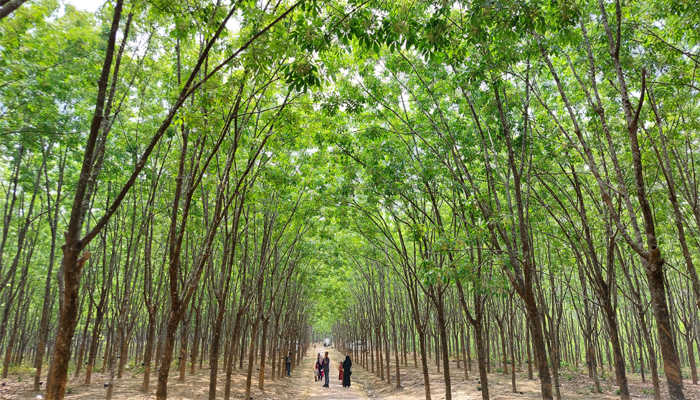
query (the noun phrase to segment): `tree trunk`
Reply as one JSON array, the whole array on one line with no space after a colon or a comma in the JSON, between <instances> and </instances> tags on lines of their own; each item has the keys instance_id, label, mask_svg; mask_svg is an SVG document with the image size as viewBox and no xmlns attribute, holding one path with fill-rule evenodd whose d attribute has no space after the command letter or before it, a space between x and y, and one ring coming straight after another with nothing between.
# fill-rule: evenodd
<instances>
[{"instance_id":1,"label":"tree trunk","mask_svg":"<svg viewBox=\"0 0 700 400\"><path fill-rule=\"evenodd\" d=\"M383 333L384 344L385 350L386 368L387 380L387 384L391 384L390 360L390 343L388 337L388 327L385 323Z\"/></svg>"},{"instance_id":2,"label":"tree trunk","mask_svg":"<svg viewBox=\"0 0 700 400\"><path fill-rule=\"evenodd\" d=\"M188 333L189 324L191 316L192 311L190 311L190 316L183 320L181 324L180 343L181 347L180 351L180 355L178 358L178 368L179 374L178 381L184 382L186 378L186 371L188 355L187 351L189 338Z\"/></svg>"},{"instance_id":3,"label":"tree trunk","mask_svg":"<svg viewBox=\"0 0 700 400\"><path fill-rule=\"evenodd\" d=\"M469 363L471 363L467 361L467 354L469 351L468 346L469 348L469 344L466 340L465 330L463 326L462 326L461 330L461 334L460 336L462 341L462 345L461 348L464 361L464 378L467 382L469 379Z\"/></svg>"},{"instance_id":4,"label":"tree trunk","mask_svg":"<svg viewBox=\"0 0 700 400\"><path fill-rule=\"evenodd\" d=\"M230 353L227 367L226 372L226 380L224 396L224 400L230 400L231 381L232 373L235 366L236 356L238 351L239 335L241 324L241 320L243 315L241 311L239 310L236 315L231 336L231 348L229 352ZM210 386L211 388L211 381ZM210 395L211 397L211 390Z\"/></svg>"},{"instance_id":5,"label":"tree trunk","mask_svg":"<svg viewBox=\"0 0 700 400\"><path fill-rule=\"evenodd\" d=\"M693 346L693 341L694 341L692 332L689 332L686 339L686 344L687 346L689 363L691 371L691 377L693 385L698 385L698 376L696 363Z\"/></svg>"},{"instance_id":6,"label":"tree trunk","mask_svg":"<svg viewBox=\"0 0 700 400\"><path fill-rule=\"evenodd\" d=\"M398 341L399 339L399 335L397 331L397 327L395 317L395 313L394 308L396 305L395 302L390 313L393 332L392 338L395 357L396 385L397 389L401 388L400 379L400 361L399 346Z\"/></svg>"},{"instance_id":7,"label":"tree trunk","mask_svg":"<svg viewBox=\"0 0 700 400\"><path fill-rule=\"evenodd\" d=\"M250 346L248 358L248 362L246 380L245 399L250 399L251 395L252 380L252 376L254 364L255 354L255 343L257 336L259 327L258 323L251 326L250 342Z\"/></svg>"},{"instance_id":8,"label":"tree trunk","mask_svg":"<svg viewBox=\"0 0 700 400\"><path fill-rule=\"evenodd\" d=\"M630 397L623 356L619 335L617 323L614 310L610 309L610 305L605 305L604 309L607 320L609 332L610 332L610 339L613 349L613 354L615 373L617 379L617 383L620 388L620 395L622 400L628 400Z\"/></svg>"},{"instance_id":9,"label":"tree trunk","mask_svg":"<svg viewBox=\"0 0 700 400\"><path fill-rule=\"evenodd\" d=\"M82 365L84 360L84 355L86 348L86 343L88 339L88 330L90 321L91 321L93 305L92 301L88 301L88 313L80 343L80 345L76 367L75 377L77 378L80 374Z\"/></svg>"},{"instance_id":10,"label":"tree trunk","mask_svg":"<svg viewBox=\"0 0 700 400\"><path fill-rule=\"evenodd\" d=\"M28 0L9 0L8 2L3 5L0 9L0 21L9 15L20 7L23 3L27 1Z\"/></svg>"},{"instance_id":11,"label":"tree trunk","mask_svg":"<svg viewBox=\"0 0 700 400\"><path fill-rule=\"evenodd\" d=\"M515 361L514 346L514 337L513 314L509 318L509 346L511 366L511 377L512 393L518 393L516 385L516 377L515 364L514 359ZM512 302L512 295L510 299L511 305L510 310L513 311Z\"/></svg>"},{"instance_id":12,"label":"tree trunk","mask_svg":"<svg viewBox=\"0 0 700 400\"><path fill-rule=\"evenodd\" d=\"M478 363L480 380L478 382L481 388L482 398L484 400L489 400L489 395L488 378L486 365L489 362L486 356L485 348L482 333L483 328L481 320L477 315L477 320L473 322L477 352Z\"/></svg>"},{"instance_id":13,"label":"tree trunk","mask_svg":"<svg viewBox=\"0 0 700 400\"><path fill-rule=\"evenodd\" d=\"M528 317L531 323L531 330L533 346L535 349L535 356L537 359L537 364L539 375L541 382L542 392L544 400L550 400L553 398L552 393L552 386L546 354L546 350L539 313L532 291L531 285L526 285L527 289L526 290L525 301Z\"/></svg>"},{"instance_id":14,"label":"tree trunk","mask_svg":"<svg viewBox=\"0 0 700 400\"><path fill-rule=\"evenodd\" d=\"M268 334L269 323L269 319L265 319L263 322L263 327L260 345L260 361L259 382L258 386L261 391L264 391L265 379L266 353L266 349Z\"/></svg>"},{"instance_id":15,"label":"tree trunk","mask_svg":"<svg viewBox=\"0 0 700 400\"><path fill-rule=\"evenodd\" d=\"M182 317L182 312L176 315L176 310L171 310L171 314L168 320L163 347L163 352L160 364L156 394L157 400L167 400L167 386L170 368L172 361L173 354L175 346L175 338L179 323Z\"/></svg>"},{"instance_id":16,"label":"tree trunk","mask_svg":"<svg viewBox=\"0 0 700 400\"><path fill-rule=\"evenodd\" d=\"M41 384L43 363L48 335L50 320L51 305L54 304L50 301L51 291L51 282L55 260L57 237L57 224L60 208L60 201L62 190L64 172L67 152L59 159L59 173L56 191L56 200L53 206L50 204L51 196L47 194L47 205L49 209L53 208L53 218L49 212L49 222L51 234L51 245L49 255L48 266L44 286L44 296L42 306L41 320L38 337L37 352L35 362L34 391L37 392L41 390ZM50 194L50 185L47 177L46 184L46 192Z\"/></svg>"},{"instance_id":17,"label":"tree trunk","mask_svg":"<svg viewBox=\"0 0 700 400\"><path fill-rule=\"evenodd\" d=\"M669 312L667 307L666 294L666 290L663 278L662 266L664 261L656 249L657 257L653 257L649 263L642 259L642 264L645 270L651 294L653 310L657 323L657 330L658 340L662 351L664 371L666 375L670 398L676 400L680 400L684 399L682 377L680 370L680 362L673 338Z\"/></svg>"},{"instance_id":18,"label":"tree trunk","mask_svg":"<svg viewBox=\"0 0 700 400\"><path fill-rule=\"evenodd\" d=\"M114 9L114 13L104 62L98 84L98 92L88 140L84 155L80 177L75 189L75 195L71 210L70 220L65 235L65 243L62 247L63 252L62 273L64 281L65 294L64 307L60 310L58 326L54 348L54 352L45 396L45 400L56 400L63 399L65 395L70 357L71 345L77 322L79 289L81 273L85 263L90 257L89 250L80 255L85 245L80 239L82 228L82 215L87 205L84 197L86 193L92 165L95 146L103 118L104 105L109 76L114 52L116 37L122 10L123 0L117 0Z\"/></svg>"},{"instance_id":19,"label":"tree trunk","mask_svg":"<svg viewBox=\"0 0 700 400\"><path fill-rule=\"evenodd\" d=\"M146 343L144 355L144 373L142 383L140 390L143 393L147 393L150 388L151 363L153 352L153 348L155 337L155 332L156 324L155 313L149 313L148 320L148 330Z\"/></svg>"},{"instance_id":20,"label":"tree trunk","mask_svg":"<svg viewBox=\"0 0 700 400\"><path fill-rule=\"evenodd\" d=\"M430 386L428 366L427 362L426 353L425 338L425 334L422 330L418 329L419 342L419 346L421 354L421 361L423 377L424 381L425 393L425 400L431 400ZM418 320L416 323L419 324Z\"/></svg>"},{"instance_id":21,"label":"tree trunk","mask_svg":"<svg viewBox=\"0 0 700 400\"><path fill-rule=\"evenodd\" d=\"M118 373L118 379L122 378L125 371L126 365L128 361L129 345L130 340L133 327L126 327L127 332L124 333L120 351Z\"/></svg>"},{"instance_id":22,"label":"tree trunk","mask_svg":"<svg viewBox=\"0 0 700 400\"><path fill-rule=\"evenodd\" d=\"M528 369L528 379L532 380L534 379L533 374L532 358L531 349L531 345L530 334L531 330L529 321L527 319L526 321L526 329L525 327L526 335L526 342L525 344L527 349L527 353L528 361L527 359Z\"/></svg>"},{"instance_id":23,"label":"tree trunk","mask_svg":"<svg viewBox=\"0 0 700 400\"><path fill-rule=\"evenodd\" d=\"M446 400L452 400L451 385L451 380L449 364L448 349L445 315L444 314L444 305L441 297L436 303L437 306L438 324L440 332L440 340L444 375L446 392L445 397Z\"/></svg>"},{"instance_id":24,"label":"tree trunk","mask_svg":"<svg viewBox=\"0 0 700 400\"><path fill-rule=\"evenodd\" d=\"M192 343L192 348L190 358L190 375L193 375L195 372L195 367L199 350L200 327L201 321L201 300L203 296L200 294L199 306L195 310L196 314L195 321L195 326L194 335Z\"/></svg>"},{"instance_id":25,"label":"tree trunk","mask_svg":"<svg viewBox=\"0 0 700 400\"><path fill-rule=\"evenodd\" d=\"M275 320L275 324L272 336L271 362L271 379L273 382L276 381L276 373L279 374L283 371L281 359L279 365L280 365L279 372L276 368L277 364L277 359L281 357L282 352L277 350L279 350L279 316L277 315Z\"/></svg>"}]
</instances>

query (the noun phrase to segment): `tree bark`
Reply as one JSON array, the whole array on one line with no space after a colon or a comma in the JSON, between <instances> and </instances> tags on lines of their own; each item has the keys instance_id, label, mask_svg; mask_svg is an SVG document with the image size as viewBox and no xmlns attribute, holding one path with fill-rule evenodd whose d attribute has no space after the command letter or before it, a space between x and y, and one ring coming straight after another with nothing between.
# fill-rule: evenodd
<instances>
[{"instance_id":1,"label":"tree bark","mask_svg":"<svg viewBox=\"0 0 700 400\"><path fill-rule=\"evenodd\" d=\"M150 388L151 363L153 354L153 347L155 339L156 323L155 313L149 313L148 318L148 327L146 343L144 354L144 373L142 382L140 390L143 393L147 393Z\"/></svg>"},{"instance_id":2,"label":"tree bark","mask_svg":"<svg viewBox=\"0 0 700 400\"><path fill-rule=\"evenodd\" d=\"M97 99L85 152L79 180L76 186L73 204L63 247L63 255L62 270L64 279L65 291L64 307L60 310L58 329L54 346L53 360L45 396L46 400L60 400L65 396L72 338L75 331L78 315L78 302L80 279L83 267L90 256L89 250L80 255L85 245L80 239L82 224L80 217L83 212L86 189L90 175L95 145L103 117L103 111L109 74L111 68L117 32L122 10L123 0L117 0L115 7L105 58L98 84Z\"/></svg>"},{"instance_id":3,"label":"tree bark","mask_svg":"<svg viewBox=\"0 0 700 400\"><path fill-rule=\"evenodd\" d=\"M451 385L451 380L449 364L447 336L443 301L441 296L438 302L439 306L437 310L438 320L438 324L440 332L440 339L443 367L443 371L446 391L445 398L447 400L452 400Z\"/></svg>"},{"instance_id":4,"label":"tree bark","mask_svg":"<svg viewBox=\"0 0 700 400\"><path fill-rule=\"evenodd\" d=\"M264 319L263 324L262 335L260 339L260 362L259 381L258 386L261 391L264 391L265 378L266 355L269 323L269 319Z\"/></svg>"},{"instance_id":5,"label":"tree bark","mask_svg":"<svg viewBox=\"0 0 700 400\"><path fill-rule=\"evenodd\" d=\"M250 341L250 345L248 357L247 373L246 377L245 396L246 399L250 399L251 390L252 386L252 376L254 364L255 352L255 340L256 342L259 327L258 324L254 324L251 326Z\"/></svg>"},{"instance_id":6,"label":"tree bark","mask_svg":"<svg viewBox=\"0 0 700 400\"><path fill-rule=\"evenodd\" d=\"M0 21L18 9L23 3L27 1L28 0L10 0L10 1L4 4L0 9Z\"/></svg>"},{"instance_id":7,"label":"tree bark","mask_svg":"<svg viewBox=\"0 0 700 400\"><path fill-rule=\"evenodd\" d=\"M47 274L44 285L44 295L42 309L41 320L38 337L37 352L35 362L36 373L35 373L33 390L37 392L41 390L41 384L43 363L48 337L51 307L52 302L50 301L51 291L51 283L56 252L57 234L57 222L59 217L60 207L60 201L63 185L63 179L67 155L66 151L59 159L58 179L56 185L56 197L53 206L51 203L50 188L51 186L48 179L48 173L45 173L45 183L47 195L47 209L53 209L53 215L49 211L49 223L51 234L51 244L48 263Z\"/></svg>"}]
</instances>

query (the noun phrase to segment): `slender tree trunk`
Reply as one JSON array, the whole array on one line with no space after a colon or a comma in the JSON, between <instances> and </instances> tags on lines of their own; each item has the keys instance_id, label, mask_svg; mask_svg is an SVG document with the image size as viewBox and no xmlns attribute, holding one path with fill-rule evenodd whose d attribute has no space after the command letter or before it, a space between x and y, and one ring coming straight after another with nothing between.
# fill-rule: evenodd
<instances>
[{"instance_id":1,"label":"slender tree trunk","mask_svg":"<svg viewBox=\"0 0 700 400\"><path fill-rule=\"evenodd\" d=\"M452 400L451 385L451 380L449 364L446 324L444 312L444 306L442 298L436 302L438 306L437 312L438 318L438 325L440 332L440 340L444 375L446 392L445 397L446 400Z\"/></svg>"},{"instance_id":2,"label":"slender tree trunk","mask_svg":"<svg viewBox=\"0 0 700 400\"><path fill-rule=\"evenodd\" d=\"M515 358L514 349L514 333L513 318L513 314L509 318L509 347L511 363L511 378L512 392L517 394L516 380L515 361L514 363ZM511 308L510 306L511 311L513 310L512 303L512 296L510 299L511 303Z\"/></svg>"},{"instance_id":3,"label":"slender tree trunk","mask_svg":"<svg viewBox=\"0 0 700 400\"><path fill-rule=\"evenodd\" d=\"M271 371L271 380L274 382L277 378L281 379L282 367L282 359L280 358L283 352L279 350L279 315L276 315L274 328L272 337L271 362L272 360ZM278 357L280 360L280 366L279 370L276 369ZM285 357L286 359L286 352Z\"/></svg>"},{"instance_id":4,"label":"slender tree trunk","mask_svg":"<svg viewBox=\"0 0 700 400\"><path fill-rule=\"evenodd\" d=\"M51 235L51 245L49 255L48 266L44 286L44 295L42 307L41 321L39 331L35 366L36 372L34 378L34 385L33 389L36 393L41 390L40 384L42 377L43 360L45 354L48 337L50 319L51 305L54 304L50 301L51 291L51 283L55 261L57 237L57 224L60 208L60 200L62 192L63 181L66 159L66 154L65 152L59 161L59 172L54 205L51 205L50 200L51 196L47 195L47 204L49 209L53 208L53 218L49 212L49 219ZM50 185L47 174L46 173L46 188L48 194Z\"/></svg>"},{"instance_id":5,"label":"slender tree trunk","mask_svg":"<svg viewBox=\"0 0 700 400\"><path fill-rule=\"evenodd\" d=\"M234 324L231 336L231 347L230 354L226 371L226 380L224 396L224 400L230 400L231 383L231 379L233 370L235 365L236 357L238 350L237 346L239 342L239 334L241 325L241 321L243 314L239 310L234 320ZM211 390L210 395L211 397Z\"/></svg>"},{"instance_id":6,"label":"slender tree trunk","mask_svg":"<svg viewBox=\"0 0 700 400\"><path fill-rule=\"evenodd\" d=\"M620 395L622 400L626 400L630 398L624 362L619 335L617 323L614 310L609 309L608 307L604 307L604 309L608 324L608 328L610 333L610 339L613 349L614 366L617 379L617 383L620 388Z\"/></svg>"},{"instance_id":7,"label":"slender tree trunk","mask_svg":"<svg viewBox=\"0 0 700 400\"><path fill-rule=\"evenodd\" d=\"M153 347L155 338L156 322L155 313L149 313L148 320L148 330L146 343L144 355L144 373L142 383L140 390L143 393L147 393L150 388L151 362L153 353Z\"/></svg>"},{"instance_id":8,"label":"slender tree trunk","mask_svg":"<svg viewBox=\"0 0 700 400\"><path fill-rule=\"evenodd\" d=\"M537 308L531 286L526 284L527 289L525 294L526 300L525 302L528 316L531 322L531 332L533 340L533 346L535 349L535 356L537 359L537 365L542 388L543 399L548 400L552 400L552 386L546 354L546 350L538 308Z\"/></svg>"},{"instance_id":9,"label":"slender tree trunk","mask_svg":"<svg viewBox=\"0 0 700 400\"><path fill-rule=\"evenodd\" d=\"M189 335L188 329L192 311L190 311L190 316L184 319L181 324L180 349L180 355L178 358L178 365L179 377L177 381L184 382L186 378L186 371L188 355L187 351L188 345Z\"/></svg>"},{"instance_id":10,"label":"slender tree trunk","mask_svg":"<svg viewBox=\"0 0 700 400\"><path fill-rule=\"evenodd\" d=\"M652 258L651 262L642 261L647 277L650 289L654 314L657 322L657 333L659 342L664 360L663 364L671 399L684 399L682 378L680 370L680 361L673 338L669 312L667 305L665 284L663 278L662 266L664 262L660 257Z\"/></svg>"},{"instance_id":11,"label":"slender tree trunk","mask_svg":"<svg viewBox=\"0 0 700 400\"><path fill-rule=\"evenodd\" d=\"M644 310L638 307L639 326L641 327L647 350L650 366L650 371L654 393L654 400L661 400L660 385L660 381L658 371L658 366L656 352L654 345L654 341L652 339L651 334L646 324L646 318L644 314Z\"/></svg>"},{"instance_id":12,"label":"slender tree trunk","mask_svg":"<svg viewBox=\"0 0 700 400\"><path fill-rule=\"evenodd\" d=\"M156 392L156 396L157 400L167 400L167 386L170 368L175 347L175 338L179 323L183 313L176 314L177 310L171 310L171 314L168 319L163 347L163 351L159 370L157 387Z\"/></svg>"},{"instance_id":13,"label":"slender tree trunk","mask_svg":"<svg viewBox=\"0 0 700 400\"><path fill-rule=\"evenodd\" d=\"M376 344L375 349L377 361L377 375L380 380L384 381L384 372L382 352L382 339L381 332L382 328L381 324L376 321L377 329L375 333Z\"/></svg>"},{"instance_id":14,"label":"slender tree trunk","mask_svg":"<svg viewBox=\"0 0 700 400\"><path fill-rule=\"evenodd\" d=\"M259 327L257 323L251 326L250 342L250 346L248 358L248 362L246 380L245 399L250 399L251 395L252 380L252 376L254 364L255 354L255 340L256 342Z\"/></svg>"},{"instance_id":15,"label":"slender tree trunk","mask_svg":"<svg viewBox=\"0 0 700 400\"><path fill-rule=\"evenodd\" d=\"M195 321L195 327L191 353L190 360L190 375L193 375L195 372L195 367L199 350L200 325L201 323L201 311L200 313L201 305L201 300L204 295L200 295L199 306L195 310L196 314Z\"/></svg>"},{"instance_id":16,"label":"slender tree trunk","mask_svg":"<svg viewBox=\"0 0 700 400\"><path fill-rule=\"evenodd\" d=\"M263 322L263 327L260 346L260 362L259 381L258 386L261 391L264 391L265 379L266 353L266 349L268 334L269 323L269 319L265 319Z\"/></svg>"},{"instance_id":17,"label":"slender tree trunk","mask_svg":"<svg viewBox=\"0 0 700 400\"><path fill-rule=\"evenodd\" d=\"M421 362L424 382L425 392L425 400L431 400L429 374L426 354L425 337L425 333L418 328L419 346L421 354ZM419 324L418 320L416 323Z\"/></svg>"},{"instance_id":18,"label":"slender tree trunk","mask_svg":"<svg viewBox=\"0 0 700 400\"><path fill-rule=\"evenodd\" d=\"M694 341L692 331L687 333L686 338L686 344L687 346L689 363L691 371L691 377L693 385L698 385L698 375L695 357L693 346L693 341Z\"/></svg>"},{"instance_id":19,"label":"slender tree trunk","mask_svg":"<svg viewBox=\"0 0 700 400\"><path fill-rule=\"evenodd\" d=\"M400 377L400 356L399 351L398 336L397 327L395 319L395 312L393 306L390 314L393 333L392 338L394 350L395 357L396 385L397 389L401 388Z\"/></svg>"},{"instance_id":20,"label":"slender tree trunk","mask_svg":"<svg viewBox=\"0 0 700 400\"><path fill-rule=\"evenodd\" d=\"M531 351L531 345L530 334L531 330L529 321L526 320L526 329L525 327L526 335L526 341L527 353L528 361L527 359L528 367L528 379L532 380L534 379L533 374L532 356Z\"/></svg>"},{"instance_id":21,"label":"slender tree trunk","mask_svg":"<svg viewBox=\"0 0 700 400\"><path fill-rule=\"evenodd\" d=\"M503 368L502 369L502 373L508 375L507 356L506 345L505 334L504 330L503 321L496 318L496 321L499 328L499 332L501 345L502 360L501 358ZM501 317L505 318L505 314Z\"/></svg>"},{"instance_id":22,"label":"slender tree trunk","mask_svg":"<svg viewBox=\"0 0 700 400\"><path fill-rule=\"evenodd\" d=\"M370 368L370 372L374 374L374 350L375 344L373 340L372 339L372 329L368 329L368 343L370 347L369 348Z\"/></svg>"},{"instance_id":23,"label":"slender tree trunk","mask_svg":"<svg viewBox=\"0 0 700 400\"><path fill-rule=\"evenodd\" d=\"M388 337L388 327L385 323L383 332L384 338L386 364L387 384L391 384L390 360L390 343Z\"/></svg>"},{"instance_id":24,"label":"slender tree trunk","mask_svg":"<svg viewBox=\"0 0 700 400\"><path fill-rule=\"evenodd\" d=\"M480 380L478 381L480 385L483 400L489 400L489 391L487 370L486 366L489 361L486 356L485 348L482 333L483 327L480 319L477 315L477 320L473 322L476 345Z\"/></svg>"},{"instance_id":25,"label":"slender tree trunk","mask_svg":"<svg viewBox=\"0 0 700 400\"><path fill-rule=\"evenodd\" d=\"M469 366L470 362L468 361L467 360L467 354L469 345L467 341L466 340L466 336L464 326L461 327L461 332L460 336L462 341L462 345L461 348L464 361L464 378L467 382L469 379Z\"/></svg>"},{"instance_id":26,"label":"slender tree trunk","mask_svg":"<svg viewBox=\"0 0 700 400\"><path fill-rule=\"evenodd\" d=\"M122 378L125 371L126 365L128 362L129 345L131 337L131 331L132 328L126 327L127 332L123 333L123 339L121 344L119 360L118 373L118 379Z\"/></svg>"},{"instance_id":27,"label":"slender tree trunk","mask_svg":"<svg viewBox=\"0 0 700 400\"><path fill-rule=\"evenodd\" d=\"M83 332L81 336L81 341L76 368L75 377L77 378L80 374L82 365L84 360L84 356L86 348L86 343L88 340L88 330L92 315L93 305L91 301L88 301L88 313Z\"/></svg>"},{"instance_id":28,"label":"slender tree trunk","mask_svg":"<svg viewBox=\"0 0 700 400\"><path fill-rule=\"evenodd\" d=\"M224 320L225 310L224 304L220 304L217 313L211 342L210 355L210 363L209 361L210 369L209 391L208 400L215 400L217 387L218 364L220 341L220 336ZM226 366L226 358L224 363Z\"/></svg>"}]
</instances>

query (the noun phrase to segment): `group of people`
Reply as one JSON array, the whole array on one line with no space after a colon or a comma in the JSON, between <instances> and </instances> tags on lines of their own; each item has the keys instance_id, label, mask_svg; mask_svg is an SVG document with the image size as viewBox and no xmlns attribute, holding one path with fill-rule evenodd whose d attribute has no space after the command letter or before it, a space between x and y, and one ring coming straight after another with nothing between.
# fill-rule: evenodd
<instances>
[{"instance_id":1,"label":"group of people","mask_svg":"<svg viewBox=\"0 0 700 400\"><path fill-rule=\"evenodd\" d=\"M329 388L330 359L327 351L323 357L319 352L317 356L317 361L314 368L314 373L315 381L323 381L324 383L323 387ZM339 364L338 371L339 369L339 379L342 383L342 387L350 387L351 382L350 381L352 361L347 354L345 360Z\"/></svg>"}]
</instances>

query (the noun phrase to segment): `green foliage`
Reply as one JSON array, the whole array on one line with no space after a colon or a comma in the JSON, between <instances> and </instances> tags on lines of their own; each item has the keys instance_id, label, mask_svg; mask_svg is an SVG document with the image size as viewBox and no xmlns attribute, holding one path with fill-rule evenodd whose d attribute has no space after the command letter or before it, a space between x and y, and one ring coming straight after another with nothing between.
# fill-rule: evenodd
<instances>
[{"instance_id":1,"label":"green foliage","mask_svg":"<svg viewBox=\"0 0 700 400\"><path fill-rule=\"evenodd\" d=\"M185 89L186 79L229 9L220 2L155 0L128 3L117 37L120 70L112 63L107 94L111 108L99 133L105 150L86 163L100 166L85 207L84 232L96 226L139 164L152 140L158 141L112 219L86 248L93 254L82 272L79 329L92 335L95 303L102 294L109 298L106 319L118 321L121 300L133 321L147 321L142 298L150 288L161 319L166 309L173 235L183 234L175 286L181 291L192 281L193 300L205 303L203 320L210 321L221 306L231 313L256 285L265 289L247 312L278 314L320 332L351 328L350 320L371 324L385 323L393 334L410 322L437 328L436 310L448 301L453 327L465 324L465 311L476 313L479 307L517 314L527 266L532 267L536 300L542 308L582 320L600 303L600 280L614 275L616 315L633 318L629 290L640 290L642 303L650 299L630 243L642 218L619 76L624 76L634 104L643 95L639 127L646 193L653 207L656 236L668 265L668 286L674 303L693 297L683 264L688 264L678 243L677 215L669 200L670 177L676 180L681 225L694 235L699 219L695 175L700 114L696 73L700 12L692 2L662 0L621 4L620 73L615 69L598 1L541 0L527 1L340 2L311 0L282 3L270 8L258 2L243 1L209 51L193 84ZM114 5L108 1L94 15L54 0L31 1L0 23L0 208L6 211L7 236L0 261L3 298L14 299L22 286L22 301L3 300L1 310L25 311L6 315L40 315L46 298L57 299L56 271L86 148ZM603 2L613 30L618 28L613 4ZM57 324L57 301L49 305L48 327ZM19 232L27 223L29 244L18 250ZM178 181L192 200L173 201ZM216 299L229 275L233 283L226 299ZM662 142L667 144L670 170L665 170ZM20 377L32 373L23 366L10 367ZM192 90L183 104L176 103L181 90ZM180 106L169 124L163 124L174 105ZM674 323L686 335L693 323ZM199 276L193 268L206 257L206 264ZM28 205L33 194L38 195L31 216ZM204 249L208 233L215 235L210 248ZM148 255L144 245L146 235L153 240ZM9 270L15 253L21 266ZM130 33L121 48L128 17ZM647 72L642 93L641 67ZM563 377L573 381L571 369Z\"/></svg>"}]
</instances>

